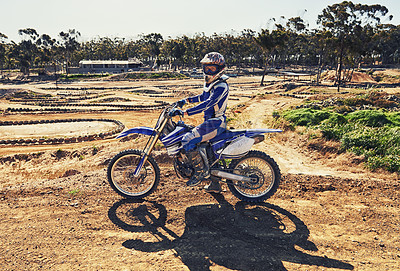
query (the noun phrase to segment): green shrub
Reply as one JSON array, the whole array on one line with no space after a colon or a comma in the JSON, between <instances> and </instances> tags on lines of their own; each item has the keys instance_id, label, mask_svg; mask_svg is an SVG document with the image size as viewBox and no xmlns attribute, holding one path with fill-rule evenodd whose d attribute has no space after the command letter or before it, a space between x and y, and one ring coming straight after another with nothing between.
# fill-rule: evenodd
<instances>
[{"instance_id":1,"label":"green shrub","mask_svg":"<svg viewBox=\"0 0 400 271\"><path fill-rule=\"evenodd\" d=\"M343 147L347 149L350 149L354 147L359 147L367 151L368 150L374 149L374 152L379 155L393 154L397 153L400 149L400 128L398 127L392 128L388 127L378 128L360 127L349 133L344 134L341 140Z\"/></svg>"},{"instance_id":2,"label":"green shrub","mask_svg":"<svg viewBox=\"0 0 400 271\"><path fill-rule=\"evenodd\" d=\"M372 170L380 168L393 172L400 172L400 112L392 112L386 113L379 110L362 110L353 112L345 115L334 112L330 112L327 110L308 109L297 109L284 112L282 115L286 120L296 125L303 126L307 126L313 129L318 129L322 132L322 137L328 140L335 140L340 142L343 150L350 151L358 155L363 155L367 160L366 166Z\"/></svg>"},{"instance_id":3,"label":"green shrub","mask_svg":"<svg viewBox=\"0 0 400 271\"><path fill-rule=\"evenodd\" d=\"M387 116L388 120L394 125L392 126L400 126L400 112L396 112L392 113L388 113Z\"/></svg>"},{"instance_id":4,"label":"green shrub","mask_svg":"<svg viewBox=\"0 0 400 271\"><path fill-rule=\"evenodd\" d=\"M385 169L391 172L400 172L400 160L399 156L391 155L390 155L382 157L383 156L373 156L369 157L367 161L367 165L370 169L375 170L381 168Z\"/></svg>"},{"instance_id":5,"label":"green shrub","mask_svg":"<svg viewBox=\"0 0 400 271\"><path fill-rule=\"evenodd\" d=\"M343 125L347 123L348 122L346 118L341 114L335 113L331 113L331 114L327 120L325 121L333 125Z\"/></svg>"},{"instance_id":6,"label":"green shrub","mask_svg":"<svg viewBox=\"0 0 400 271\"><path fill-rule=\"evenodd\" d=\"M341 139L342 147L347 150L351 150L353 148L360 148L363 150L368 150L373 149L379 146L379 138L377 138L377 135L376 130L366 128L364 129L356 129L350 132L343 134L343 136Z\"/></svg>"},{"instance_id":7,"label":"green shrub","mask_svg":"<svg viewBox=\"0 0 400 271\"><path fill-rule=\"evenodd\" d=\"M389 171L396 172L400 172L400 128L396 127L392 128L388 127L376 128L369 128L367 127L363 129L361 128L356 129L350 133L344 134L342 139L340 140L344 149L349 150L358 155L364 155L367 159L367 166L373 170L380 168L383 168Z\"/></svg>"},{"instance_id":8,"label":"green shrub","mask_svg":"<svg viewBox=\"0 0 400 271\"><path fill-rule=\"evenodd\" d=\"M352 97L343 100L343 103L348 106L359 106L369 104L369 102L365 99L361 97Z\"/></svg>"},{"instance_id":9,"label":"green shrub","mask_svg":"<svg viewBox=\"0 0 400 271\"><path fill-rule=\"evenodd\" d=\"M283 115L284 118L289 121L294 123L295 125L302 126L310 126L317 125L323 121L324 120L329 118L331 114L330 112L326 111L307 108L301 108L303 109L299 109L288 111L286 111Z\"/></svg>"},{"instance_id":10,"label":"green shrub","mask_svg":"<svg viewBox=\"0 0 400 271\"><path fill-rule=\"evenodd\" d=\"M347 114L347 119L352 122L363 124L370 127L381 127L387 124L391 124L391 122L387 117L382 111L372 110L360 110Z\"/></svg>"},{"instance_id":11,"label":"green shrub","mask_svg":"<svg viewBox=\"0 0 400 271\"><path fill-rule=\"evenodd\" d=\"M346 134L354 130L355 128L354 124L337 125L327 122L318 127L319 128L324 138L328 140L332 140L339 141Z\"/></svg>"}]
</instances>

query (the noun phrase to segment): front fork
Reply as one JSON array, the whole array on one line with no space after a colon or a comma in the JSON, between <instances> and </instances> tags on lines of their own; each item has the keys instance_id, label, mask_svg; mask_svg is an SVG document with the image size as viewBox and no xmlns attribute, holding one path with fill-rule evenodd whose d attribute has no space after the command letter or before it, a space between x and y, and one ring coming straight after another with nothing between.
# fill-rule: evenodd
<instances>
[{"instance_id":1,"label":"front fork","mask_svg":"<svg viewBox=\"0 0 400 271\"><path fill-rule=\"evenodd\" d=\"M139 162L139 163L134 172L134 177L138 177L141 170L147 161L148 157L152 151L156 143L160 136L161 132L164 128L168 120L168 118L165 118L163 122L161 124L159 128L155 129L154 133L155 133L149 140L148 144L146 144L146 146L143 152L143 154Z\"/></svg>"}]
</instances>

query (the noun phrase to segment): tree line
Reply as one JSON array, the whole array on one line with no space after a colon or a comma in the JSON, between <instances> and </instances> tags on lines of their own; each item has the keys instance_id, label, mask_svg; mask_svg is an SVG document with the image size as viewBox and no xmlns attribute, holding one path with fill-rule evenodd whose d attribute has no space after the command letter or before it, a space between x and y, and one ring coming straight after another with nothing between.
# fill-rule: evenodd
<instances>
[{"instance_id":1,"label":"tree line","mask_svg":"<svg viewBox=\"0 0 400 271\"><path fill-rule=\"evenodd\" d=\"M337 74L335 83L339 86L344 81L348 80L352 71L361 65L369 65L377 63L384 65L400 63L400 26L388 23L392 18L387 8L379 4L373 5L355 4L349 0L325 7L317 17L317 28L311 29L301 17L271 19L269 27L258 32L250 29L241 31L207 36L201 32L190 37L185 35L165 38L159 33L142 34L135 40L120 38L100 37L87 41L79 41L81 33L74 29L60 32L56 38L37 33L35 29L29 28L17 30L22 40L18 43L9 40L5 34L0 33L0 69L19 69L26 75L32 69L63 63L68 66L76 66L81 59L100 60L114 59L123 60L135 58L149 65L166 65L171 69L193 68L198 66L200 60L207 52L217 51L225 56L229 65L239 68L248 67L263 68L265 74L269 68L284 67L291 65L315 67L318 81L321 70L325 67L335 68Z\"/></svg>"}]
</instances>

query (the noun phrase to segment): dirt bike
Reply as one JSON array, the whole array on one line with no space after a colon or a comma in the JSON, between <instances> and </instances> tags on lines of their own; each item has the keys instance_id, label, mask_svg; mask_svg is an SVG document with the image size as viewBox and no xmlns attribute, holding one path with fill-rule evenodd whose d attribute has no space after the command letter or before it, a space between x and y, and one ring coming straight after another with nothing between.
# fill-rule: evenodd
<instances>
[{"instance_id":1,"label":"dirt bike","mask_svg":"<svg viewBox=\"0 0 400 271\"><path fill-rule=\"evenodd\" d=\"M183 151L181 142L184 135L195 127L185 124L181 119L176 123L169 113L178 106L175 102L162 110L154 129L149 127L136 127L123 132L116 137L121 138L135 134L147 135L149 138L143 150L134 149L124 150L113 157L109 164L107 172L108 180L112 188L123 197L131 199L141 199L151 194L156 188L160 180L160 169L151 154L158 140L162 142L172 160L176 174L183 179L190 179L199 168L206 168L210 173L210 179L212 180L226 183L230 191L238 198L243 201L254 202L262 202L272 196L276 191L279 185L281 175L277 163L269 156L262 151L250 150L252 146L264 140L264 134L282 132L276 129L256 129L226 130L209 141L198 144L197 150L190 155Z\"/></svg>"}]
</instances>

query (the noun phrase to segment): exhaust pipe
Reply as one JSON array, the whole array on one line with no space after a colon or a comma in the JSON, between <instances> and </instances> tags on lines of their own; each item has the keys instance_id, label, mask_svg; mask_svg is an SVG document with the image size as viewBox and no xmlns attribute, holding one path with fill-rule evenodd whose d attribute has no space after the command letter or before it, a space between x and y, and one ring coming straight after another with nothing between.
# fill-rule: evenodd
<instances>
[{"instance_id":1,"label":"exhaust pipe","mask_svg":"<svg viewBox=\"0 0 400 271\"><path fill-rule=\"evenodd\" d=\"M234 173L230 173L225 171L219 170L211 170L211 175L227 179L237 181L247 182L251 182L254 181L253 179L245 176L236 174Z\"/></svg>"}]
</instances>

